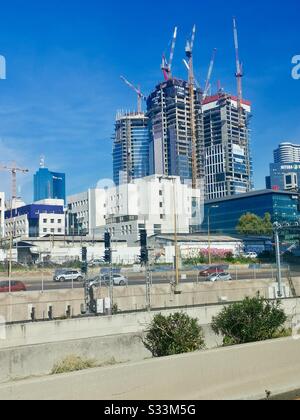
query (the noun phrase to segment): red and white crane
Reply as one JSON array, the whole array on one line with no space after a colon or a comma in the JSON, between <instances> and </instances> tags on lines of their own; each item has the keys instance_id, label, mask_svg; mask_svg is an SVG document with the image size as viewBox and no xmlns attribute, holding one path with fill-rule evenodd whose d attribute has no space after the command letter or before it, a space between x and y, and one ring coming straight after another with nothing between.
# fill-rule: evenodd
<instances>
[{"instance_id":1,"label":"red and white crane","mask_svg":"<svg viewBox=\"0 0 300 420\"><path fill-rule=\"evenodd\" d=\"M236 18L233 18L234 39L236 58L236 68L237 90L237 100L239 119L239 126L242 127L244 126L243 115L243 94L242 79L244 75L243 72L243 67L240 60L239 51L239 45L238 34Z\"/></svg>"},{"instance_id":2,"label":"red and white crane","mask_svg":"<svg viewBox=\"0 0 300 420\"><path fill-rule=\"evenodd\" d=\"M146 102L147 97L143 94L140 88L135 86L124 77L122 75L121 78L127 86L134 90L137 95L138 103L138 112L139 114L142 113L142 101L145 100Z\"/></svg>"},{"instance_id":3,"label":"red and white crane","mask_svg":"<svg viewBox=\"0 0 300 420\"><path fill-rule=\"evenodd\" d=\"M174 57L177 39L178 29L179 28L175 27L172 42L169 60L167 60L165 54L164 56L163 54L161 70L162 69L165 80L166 81L171 80L173 76L172 75L172 68Z\"/></svg>"}]
</instances>

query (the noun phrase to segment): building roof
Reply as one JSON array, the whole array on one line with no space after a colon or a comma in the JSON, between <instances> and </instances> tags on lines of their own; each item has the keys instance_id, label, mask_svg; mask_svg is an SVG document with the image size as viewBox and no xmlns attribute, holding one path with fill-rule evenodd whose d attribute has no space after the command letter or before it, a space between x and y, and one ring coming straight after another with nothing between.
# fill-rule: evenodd
<instances>
[{"instance_id":1,"label":"building roof","mask_svg":"<svg viewBox=\"0 0 300 420\"><path fill-rule=\"evenodd\" d=\"M211 96L206 98L203 103L204 105L218 101L226 96L230 97L231 99L232 100L237 102L238 100L239 99L235 96L230 94L222 93L223 94L219 94ZM247 106L251 106L251 101L245 100L243 98L242 103L242 104Z\"/></svg>"},{"instance_id":2,"label":"building roof","mask_svg":"<svg viewBox=\"0 0 300 420\"><path fill-rule=\"evenodd\" d=\"M178 242L187 242L191 243L208 242L209 238L208 235L204 234L178 234L177 236ZM213 242L241 242L242 240L241 238L233 237L234 236L218 235L211 235L209 239ZM154 235L150 238L165 240L170 241L175 241L174 234L160 234L158 235Z\"/></svg>"},{"instance_id":3,"label":"building roof","mask_svg":"<svg viewBox=\"0 0 300 420\"><path fill-rule=\"evenodd\" d=\"M207 201L206 200L205 204L211 204L219 202L230 201L248 198L265 195L290 195L294 196L299 194L297 192L289 191L277 191L271 190L265 189L267 190L262 190L252 191L248 193L241 194L225 197Z\"/></svg>"}]
</instances>

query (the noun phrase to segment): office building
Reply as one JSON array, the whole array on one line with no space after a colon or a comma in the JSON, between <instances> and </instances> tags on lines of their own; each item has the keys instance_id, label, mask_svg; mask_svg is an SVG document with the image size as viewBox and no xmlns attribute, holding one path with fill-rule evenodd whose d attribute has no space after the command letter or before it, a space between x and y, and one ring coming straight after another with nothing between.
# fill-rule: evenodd
<instances>
[{"instance_id":1,"label":"office building","mask_svg":"<svg viewBox=\"0 0 300 420\"><path fill-rule=\"evenodd\" d=\"M104 227L106 223L106 190L102 189L89 189L88 191L68 197L67 200L68 213L67 217L68 223L68 234L74 236L83 236L88 235L92 236L100 233L101 230L104 231Z\"/></svg>"},{"instance_id":2,"label":"office building","mask_svg":"<svg viewBox=\"0 0 300 420\"><path fill-rule=\"evenodd\" d=\"M263 218L267 212L272 216L272 222L288 222L292 223L300 221L299 200L299 195L292 192L265 190L260 191L255 191L245 194L238 195L231 197L217 199L205 202L205 220L202 226L202 231L207 232L208 226L208 214L210 214L210 223L211 231L215 233L225 234L229 235L238 233L236 229L240 219L244 214L251 213Z\"/></svg>"},{"instance_id":3,"label":"office building","mask_svg":"<svg viewBox=\"0 0 300 420\"><path fill-rule=\"evenodd\" d=\"M130 184L122 185L118 187L107 189L106 208L107 214L106 223L106 227L111 234L114 240L126 240L131 243L138 241L141 230L147 229L148 235L174 233L176 220L178 234L186 234L190 232L195 225L199 226L201 222L202 209L201 190L194 190L186 184L182 183L180 177L170 177L154 175L141 179L135 180Z\"/></svg>"},{"instance_id":4,"label":"office building","mask_svg":"<svg viewBox=\"0 0 300 420\"><path fill-rule=\"evenodd\" d=\"M300 185L300 145L294 145L290 143L282 143L279 148L274 151L274 162L270 166L270 175L266 179L266 189L295 191L299 191Z\"/></svg>"},{"instance_id":5,"label":"office building","mask_svg":"<svg viewBox=\"0 0 300 420\"><path fill-rule=\"evenodd\" d=\"M300 145L289 143L285 142L287 143L281 143L278 148L274 152L274 163L277 164L281 164L300 163Z\"/></svg>"},{"instance_id":6,"label":"office building","mask_svg":"<svg viewBox=\"0 0 300 420\"><path fill-rule=\"evenodd\" d=\"M169 176L179 176L182 182L190 183L192 179L192 169L193 143L192 136L190 88L188 82L177 79L172 79L158 85L155 90L149 97L147 102L148 114L150 121L151 140L150 149L150 173ZM203 138L201 108L201 100L202 94L201 90L194 88L194 127L195 133L197 161L197 178L200 179L204 177L204 163Z\"/></svg>"},{"instance_id":7,"label":"office building","mask_svg":"<svg viewBox=\"0 0 300 420\"><path fill-rule=\"evenodd\" d=\"M116 123L114 139L113 154L113 165L114 181L116 185L126 184L131 182L133 180L145 177L149 175L149 136L148 119L144 113L119 113L116 119Z\"/></svg>"},{"instance_id":8,"label":"office building","mask_svg":"<svg viewBox=\"0 0 300 420\"><path fill-rule=\"evenodd\" d=\"M49 169L41 166L40 168L34 176L34 202L46 199L62 200L66 203L66 177L64 173L58 173L49 171Z\"/></svg>"},{"instance_id":9,"label":"office building","mask_svg":"<svg viewBox=\"0 0 300 420\"><path fill-rule=\"evenodd\" d=\"M24 238L45 237L43 236L51 235L56 236L65 235L65 219L64 204L63 200L46 200L15 209L5 211L5 237Z\"/></svg>"},{"instance_id":10,"label":"office building","mask_svg":"<svg viewBox=\"0 0 300 420\"><path fill-rule=\"evenodd\" d=\"M0 238L3 238L4 236L4 227L5 209L5 194L4 192L0 192Z\"/></svg>"},{"instance_id":11,"label":"office building","mask_svg":"<svg viewBox=\"0 0 300 420\"><path fill-rule=\"evenodd\" d=\"M221 198L249 192L252 190L253 186L252 180L253 176L252 169L252 162L250 150L250 133L249 122L251 111L251 102L244 100L242 102L242 115L239 117L238 103L237 98L221 91L216 95L205 99L202 109L203 115L204 133L206 185L206 198L209 200Z\"/></svg>"}]
</instances>

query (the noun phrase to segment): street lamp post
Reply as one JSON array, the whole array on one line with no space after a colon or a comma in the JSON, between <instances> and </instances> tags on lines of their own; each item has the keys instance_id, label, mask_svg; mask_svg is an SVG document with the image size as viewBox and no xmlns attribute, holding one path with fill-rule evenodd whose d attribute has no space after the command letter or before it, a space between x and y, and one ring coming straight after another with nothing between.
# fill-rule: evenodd
<instances>
[{"instance_id":1,"label":"street lamp post","mask_svg":"<svg viewBox=\"0 0 300 420\"><path fill-rule=\"evenodd\" d=\"M208 209L208 248L209 264L211 267L212 263L211 246L211 237L210 220L210 214L212 209L216 209L220 207L217 205L213 205L215 206L210 206Z\"/></svg>"}]
</instances>

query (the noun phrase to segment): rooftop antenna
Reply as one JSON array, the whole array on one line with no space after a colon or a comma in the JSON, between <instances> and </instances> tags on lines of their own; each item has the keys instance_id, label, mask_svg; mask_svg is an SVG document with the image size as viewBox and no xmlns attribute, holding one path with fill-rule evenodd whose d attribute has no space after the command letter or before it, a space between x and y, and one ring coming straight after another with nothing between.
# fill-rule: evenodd
<instances>
[{"instance_id":1,"label":"rooftop antenna","mask_svg":"<svg viewBox=\"0 0 300 420\"><path fill-rule=\"evenodd\" d=\"M43 169L45 168L45 157L46 156L42 155L40 157L40 168Z\"/></svg>"}]
</instances>

